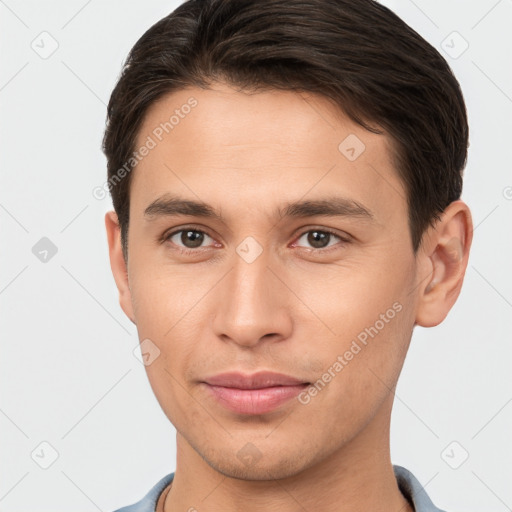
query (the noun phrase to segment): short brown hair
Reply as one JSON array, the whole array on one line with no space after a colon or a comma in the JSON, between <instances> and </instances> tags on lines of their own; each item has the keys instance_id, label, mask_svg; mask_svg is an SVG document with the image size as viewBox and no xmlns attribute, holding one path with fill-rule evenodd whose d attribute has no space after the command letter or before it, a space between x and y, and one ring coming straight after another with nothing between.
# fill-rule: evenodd
<instances>
[{"instance_id":1,"label":"short brown hair","mask_svg":"<svg viewBox=\"0 0 512 512\"><path fill-rule=\"evenodd\" d=\"M316 93L331 100L354 121L373 133L387 132L393 142L393 162L406 190L412 248L415 253L420 245L423 233L462 192L462 177L467 158L468 136L467 114L461 89L448 64L438 51L389 9L373 0L303 0L296 2L277 0L188 0L147 30L130 51L109 101L103 147L107 159L109 188L121 228L121 238L125 260L127 256L131 172L113 185L112 177L130 160L144 115L152 104L163 95L191 86L206 88L214 81L223 81L242 90L276 89Z\"/></svg>"}]
</instances>

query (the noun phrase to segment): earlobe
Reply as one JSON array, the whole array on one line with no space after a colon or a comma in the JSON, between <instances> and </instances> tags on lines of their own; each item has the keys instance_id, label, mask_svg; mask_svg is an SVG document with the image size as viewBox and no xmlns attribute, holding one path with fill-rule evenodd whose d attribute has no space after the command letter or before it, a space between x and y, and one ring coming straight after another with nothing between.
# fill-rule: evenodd
<instances>
[{"instance_id":1,"label":"earlobe","mask_svg":"<svg viewBox=\"0 0 512 512\"><path fill-rule=\"evenodd\" d=\"M125 262L122 249L120 233L120 228L117 215L114 211L110 211L105 214L105 224L109 249L109 255L111 268L115 282L119 292L119 300L121 308L131 321L136 325L133 309L126 262Z\"/></svg>"},{"instance_id":2,"label":"earlobe","mask_svg":"<svg viewBox=\"0 0 512 512\"><path fill-rule=\"evenodd\" d=\"M415 324L425 327L434 327L443 321L459 296L467 266L472 239L473 228L470 210L460 199L451 203L444 212L439 222L425 234L428 241L420 256L423 261L419 268L430 269L425 280L418 288L418 306Z\"/></svg>"}]
</instances>

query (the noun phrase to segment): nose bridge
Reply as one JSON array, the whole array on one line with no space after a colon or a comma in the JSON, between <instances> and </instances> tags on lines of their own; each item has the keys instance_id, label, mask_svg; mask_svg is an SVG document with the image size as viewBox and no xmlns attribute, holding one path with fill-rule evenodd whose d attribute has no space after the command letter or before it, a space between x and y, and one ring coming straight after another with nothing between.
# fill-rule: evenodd
<instances>
[{"instance_id":1,"label":"nose bridge","mask_svg":"<svg viewBox=\"0 0 512 512\"><path fill-rule=\"evenodd\" d=\"M222 281L221 298L216 306L217 310L215 317L215 330L217 335L225 339L230 339L236 343L242 345L251 346L257 344L263 336L271 334L281 337L289 335L288 330L291 324L285 307L286 301L277 279L272 271L267 268L271 261L270 253L249 236L238 245L232 256L232 266L231 270Z\"/></svg>"}]
</instances>

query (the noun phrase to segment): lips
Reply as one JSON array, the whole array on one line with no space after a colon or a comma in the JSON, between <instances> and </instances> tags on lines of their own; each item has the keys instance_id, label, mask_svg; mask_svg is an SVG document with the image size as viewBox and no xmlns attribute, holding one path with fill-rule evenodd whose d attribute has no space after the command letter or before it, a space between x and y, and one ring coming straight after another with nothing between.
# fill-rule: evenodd
<instances>
[{"instance_id":1,"label":"lips","mask_svg":"<svg viewBox=\"0 0 512 512\"><path fill-rule=\"evenodd\" d=\"M234 372L221 374L205 379L205 382L211 385L218 386L242 389L259 389L280 386L291 386L304 384L308 384L307 382L282 374L271 372L261 372L250 375L245 375L241 373Z\"/></svg>"},{"instance_id":2,"label":"lips","mask_svg":"<svg viewBox=\"0 0 512 512\"><path fill-rule=\"evenodd\" d=\"M202 383L211 397L218 403L229 410L241 414L264 414L272 411L295 397L311 383L287 375L271 372L261 372L250 375L234 372L221 374L206 378Z\"/></svg>"}]
</instances>

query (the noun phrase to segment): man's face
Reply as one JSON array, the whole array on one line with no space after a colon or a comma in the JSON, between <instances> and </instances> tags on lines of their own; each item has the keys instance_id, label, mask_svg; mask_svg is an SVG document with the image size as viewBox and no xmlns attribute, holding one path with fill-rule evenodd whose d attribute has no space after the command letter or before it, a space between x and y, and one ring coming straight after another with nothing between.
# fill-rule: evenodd
<instances>
[{"instance_id":1,"label":"man's face","mask_svg":"<svg viewBox=\"0 0 512 512\"><path fill-rule=\"evenodd\" d=\"M136 323L140 340L146 340L149 354L160 354L145 369L160 405L181 436L211 466L225 475L251 479L269 479L291 476L337 452L355 438L386 439L394 387L408 347L415 318L417 272L408 229L406 193L392 165L387 137L370 133L335 111L331 103L317 96L276 91L248 95L217 83L213 90L187 89L164 97L150 108L138 135L137 148L147 143L150 150L133 171L130 198L128 269L130 301L123 306ZM224 394L224 402L205 381L224 372L251 374L262 371L278 372L311 384L289 399L276 402L251 392ZM347 208L344 215L325 215L318 209L303 216L284 211L290 203L325 201L333 203L338 197L369 210L371 216ZM166 213L164 208L145 209L164 196L209 204L222 218ZM160 127L175 113L172 129Z\"/></svg>"}]
</instances>

